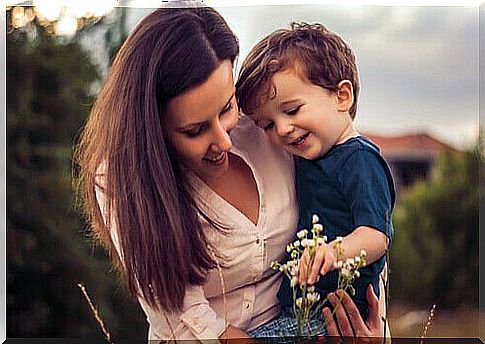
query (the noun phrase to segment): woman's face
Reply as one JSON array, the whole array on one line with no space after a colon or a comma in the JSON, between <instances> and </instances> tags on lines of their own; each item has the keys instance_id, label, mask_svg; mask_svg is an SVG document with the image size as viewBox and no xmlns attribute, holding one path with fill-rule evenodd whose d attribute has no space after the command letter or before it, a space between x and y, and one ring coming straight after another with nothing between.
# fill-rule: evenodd
<instances>
[{"instance_id":1,"label":"woman's face","mask_svg":"<svg viewBox=\"0 0 485 344\"><path fill-rule=\"evenodd\" d=\"M219 65L204 83L170 100L167 104L162 121L165 136L175 150L182 164L193 171L205 182L219 178L226 172L229 166L228 153L232 146L229 133L236 125L238 118L238 110L235 95L235 90L233 78L233 67L231 61L225 60Z\"/></svg>"}]
</instances>

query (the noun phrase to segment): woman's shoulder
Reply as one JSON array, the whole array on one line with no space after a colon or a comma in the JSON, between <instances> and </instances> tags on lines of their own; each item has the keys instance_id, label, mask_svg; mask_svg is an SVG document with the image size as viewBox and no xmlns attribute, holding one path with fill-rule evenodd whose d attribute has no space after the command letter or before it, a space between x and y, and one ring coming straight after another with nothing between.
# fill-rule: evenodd
<instances>
[{"instance_id":1,"label":"woman's shoulder","mask_svg":"<svg viewBox=\"0 0 485 344\"><path fill-rule=\"evenodd\" d=\"M289 169L293 169L293 157L283 149L272 144L267 136L261 128L257 127L252 119L245 115L242 115L236 127L231 133L231 138L233 145L233 152L238 153L247 159L247 161L257 169L262 171L268 168L271 170L278 168L286 170Z\"/></svg>"}]
</instances>

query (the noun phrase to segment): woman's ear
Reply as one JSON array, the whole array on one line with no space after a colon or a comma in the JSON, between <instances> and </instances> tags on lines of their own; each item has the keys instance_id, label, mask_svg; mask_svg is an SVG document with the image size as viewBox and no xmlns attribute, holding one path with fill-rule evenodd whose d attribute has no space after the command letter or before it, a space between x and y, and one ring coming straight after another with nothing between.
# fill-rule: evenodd
<instances>
[{"instance_id":1,"label":"woman's ear","mask_svg":"<svg viewBox=\"0 0 485 344\"><path fill-rule=\"evenodd\" d=\"M353 88L352 83L348 80L343 80L338 83L337 89L337 110L340 112L348 112L353 104L354 100Z\"/></svg>"}]
</instances>

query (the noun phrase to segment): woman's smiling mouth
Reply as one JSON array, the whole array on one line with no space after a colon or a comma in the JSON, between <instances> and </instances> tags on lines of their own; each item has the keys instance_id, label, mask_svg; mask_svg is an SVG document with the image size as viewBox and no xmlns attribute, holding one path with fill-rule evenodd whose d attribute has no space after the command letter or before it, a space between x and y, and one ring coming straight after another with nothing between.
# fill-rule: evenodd
<instances>
[{"instance_id":1,"label":"woman's smiling mouth","mask_svg":"<svg viewBox=\"0 0 485 344\"><path fill-rule=\"evenodd\" d=\"M204 157L203 159L214 165L218 166L224 163L227 156L227 152L223 151L217 156L209 158L210 157Z\"/></svg>"}]
</instances>

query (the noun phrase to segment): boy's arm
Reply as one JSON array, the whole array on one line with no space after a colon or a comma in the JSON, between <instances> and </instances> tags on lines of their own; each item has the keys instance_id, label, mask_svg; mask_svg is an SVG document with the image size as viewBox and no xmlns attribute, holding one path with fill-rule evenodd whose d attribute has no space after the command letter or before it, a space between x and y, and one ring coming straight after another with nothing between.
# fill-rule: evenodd
<instances>
[{"instance_id":1,"label":"boy's arm","mask_svg":"<svg viewBox=\"0 0 485 344\"><path fill-rule=\"evenodd\" d=\"M359 255L361 250L365 250L367 254L367 265L376 261L385 254L389 240L385 234L373 228L365 226L361 226L345 237L343 239L341 247L343 248L343 259L352 258ZM299 279L300 283L314 284L320 274L324 275L328 272L334 270L337 260L336 253L333 247L333 242L321 245L317 248L312 265L307 269L309 257L308 250L305 250L300 266L300 270Z\"/></svg>"},{"instance_id":2,"label":"boy's arm","mask_svg":"<svg viewBox=\"0 0 485 344\"><path fill-rule=\"evenodd\" d=\"M343 238L342 245L344 259L353 258L359 255L361 250L365 250L367 254L366 260L368 265L376 261L384 255L388 246L389 238L383 233L371 227L365 226L361 226L345 237ZM328 244L333 245L333 241Z\"/></svg>"}]
</instances>

